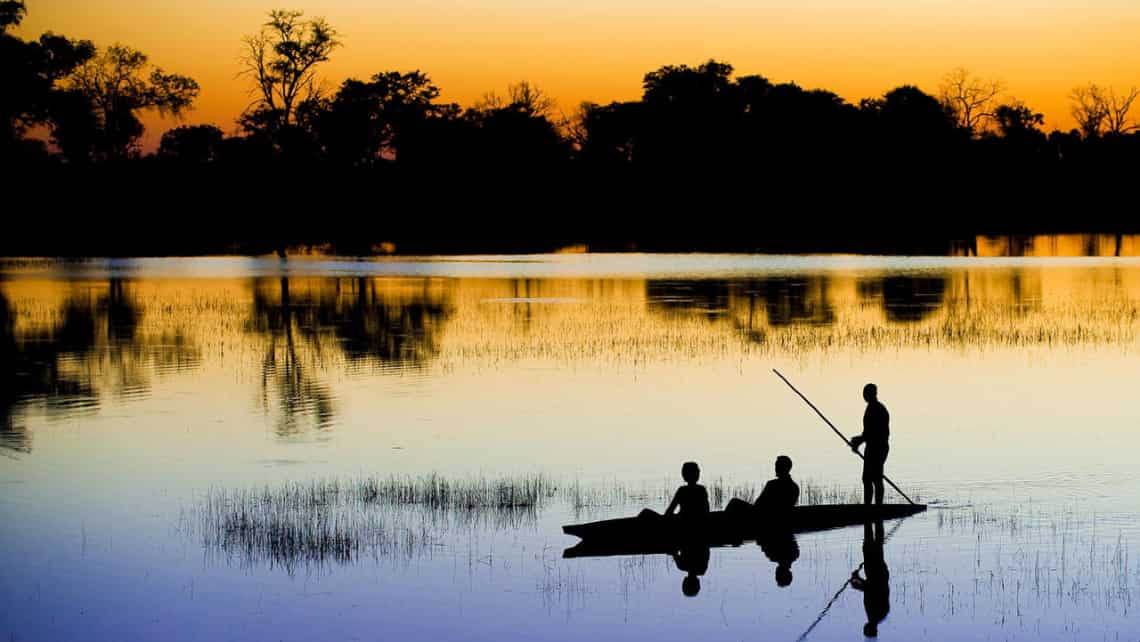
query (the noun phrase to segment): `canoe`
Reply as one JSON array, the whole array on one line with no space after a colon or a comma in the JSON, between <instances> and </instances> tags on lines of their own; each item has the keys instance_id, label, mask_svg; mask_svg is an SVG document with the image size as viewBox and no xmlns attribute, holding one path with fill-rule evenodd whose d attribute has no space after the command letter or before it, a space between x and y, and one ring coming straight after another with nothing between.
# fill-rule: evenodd
<instances>
[{"instance_id":1,"label":"canoe","mask_svg":"<svg viewBox=\"0 0 1140 642\"><path fill-rule=\"evenodd\" d=\"M582 538L580 544L566 551L565 556L637 554L659 552L673 552L684 546L716 546L737 545L744 541L761 540L772 534L793 534L833 529L873 522L907 517L926 510L926 506L919 504L887 504L876 506L857 504L797 506L779 516L758 511L737 514L715 511L699 524L690 524L678 518L655 515L615 519L563 526L564 533Z\"/></svg>"}]
</instances>

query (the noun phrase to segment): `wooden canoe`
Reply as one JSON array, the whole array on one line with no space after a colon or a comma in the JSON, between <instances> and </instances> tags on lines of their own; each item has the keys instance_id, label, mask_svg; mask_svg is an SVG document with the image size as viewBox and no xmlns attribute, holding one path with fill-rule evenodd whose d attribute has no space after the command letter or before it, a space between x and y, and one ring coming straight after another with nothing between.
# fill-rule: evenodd
<instances>
[{"instance_id":1,"label":"wooden canoe","mask_svg":"<svg viewBox=\"0 0 1140 642\"><path fill-rule=\"evenodd\" d=\"M919 504L885 504L876 507L860 504L797 506L778 516L754 510L741 514L713 511L706 519L694 524L676 517L664 517L657 515L632 517L563 526L563 532L583 539L580 544L566 551L566 556L631 554L675 551L682 546L721 546L738 544L744 541L759 540L772 533L791 534L825 530L906 517L926 510L926 506Z\"/></svg>"}]
</instances>

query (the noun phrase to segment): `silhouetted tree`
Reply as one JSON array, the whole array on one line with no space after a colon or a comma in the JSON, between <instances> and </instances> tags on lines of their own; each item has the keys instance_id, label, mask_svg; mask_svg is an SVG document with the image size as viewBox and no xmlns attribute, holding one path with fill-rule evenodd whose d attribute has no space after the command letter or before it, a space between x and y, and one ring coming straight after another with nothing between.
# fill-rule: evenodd
<instances>
[{"instance_id":1,"label":"silhouetted tree","mask_svg":"<svg viewBox=\"0 0 1140 642\"><path fill-rule=\"evenodd\" d=\"M951 164L958 151L957 146L963 139L963 131L957 125L954 114L938 100L913 86L901 86L886 93L882 98L861 101L861 109L871 120L871 126L878 150L885 155L878 158L879 162L912 171L920 171L922 167L914 165L915 161L931 162L939 164Z\"/></svg>"},{"instance_id":2,"label":"silhouetted tree","mask_svg":"<svg viewBox=\"0 0 1140 642\"><path fill-rule=\"evenodd\" d=\"M509 101L501 99L493 93L487 94L483 100L464 115L475 128L470 132L473 155L486 167L505 167L534 169L548 167L570 160L570 143L562 134L558 125L550 117L553 105L541 90L524 81L509 88Z\"/></svg>"},{"instance_id":3,"label":"silhouetted tree","mask_svg":"<svg viewBox=\"0 0 1140 642\"><path fill-rule=\"evenodd\" d=\"M59 86L61 80L94 55L95 47L88 41L75 41L47 32L34 41L25 41L8 33L8 29L19 24L27 11L23 2L7 1L0 3L0 88L0 157L37 155L46 157L47 151L41 140L27 140L26 133L30 127L47 124L51 113L65 97L64 92Z\"/></svg>"},{"instance_id":4,"label":"silhouetted tree","mask_svg":"<svg viewBox=\"0 0 1140 642\"><path fill-rule=\"evenodd\" d=\"M336 39L336 32L322 17L304 21L302 11L274 10L269 12L269 19L258 33L244 38L243 74L248 75L254 87L255 100L239 121L248 131L265 132L274 137L287 136L286 132L296 123L297 110L305 103L319 99L319 88L316 71L318 65L329 60L330 53L340 44Z\"/></svg>"},{"instance_id":5,"label":"silhouetted tree","mask_svg":"<svg viewBox=\"0 0 1140 642\"><path fill-rule=\"evenodd\" d=\"M4 0L0 5L0 32L6 31L11 26L18 25L26 14L26 4L21 0Z\"/></svg>"},{"instance_id":6,"label":"silhouetted tree","mask_svg":"<svg viewBox=\"0 0 1140 642\"><path fill-rule=\"evenodd\" d=\"M376 74L367 82L351 79L345 81L335 96L321 104L311 120L316 137L326 156L334 162L357 166L373 165L383 158L398 159L405 140L411 143L424 120L446 117L458 112L458 106L434 104L440 93L425 73L414 71L409 73L387 72Z\"/></svg>"},{"instance_id":7,"label":"silhouetted tree","mask_svg":"<svg viewBox=\"0 0 1140 642\"><path fill-rule=\"evenodd\" d=\"M1004 83L998 80L976 77L964 68L957 68L947 74L944 78L939 90L939 97L943 104L955 117L958 126L967 131L973 136L980 134L988 122L994 119L994 111L999 94L1004 90Z\"/></svg>"},{"instance_id":8,"label":"silhouetted tree","mask_svg":"<svg viewBox=\"0 0 1140 642\"><path fill-rule=\"evenodd\" d=\"M572 126L573 141L577 149L577 158L588 164L603 166L621 165L631 163L636 156L638 135L638 127L643 109L641 102L614 102L607 105L585 103L581 106Z\"/></svg>"},{"instance_id":9,"label":"silhouetted tree","mask_svg":"<svg viewBox=\"0 0 1140 642\"><path fill-rule=\"evenodd\" d=\"M666 66L644 75L642 129L638 143L640 160L655 165L669 164L687 166L717 163L727 156L736 157L729 149L736 141L732 135L739 122L731 77L732 65L710 60L694 68L686 65Z\"/></svg>"},{"instance_id":10,"label":"silhouetted tree","mask_svg":"<svg viewBox=\"0 0 1140 642\"><path fill-rule=\"evenodd\" d=\"M1039 128L1044 122L1043 114L1035 112L1025 105L1018 103L999 105L994 111L994 118L999 132L1003 138L1019 138L1029 135L1043 135Z\"/></svg>"},{"instance_id":11,"label":"silhouetted tree","mask_svg":"<svg viewBox=\"0 0 1140 642\"><path fill-rule=\"evenodd\" d=\"M1103 126L1109 115L1108 110L1108 98L1105 91L1095 84L1075 88L1070 92L1071 106L1071 114L1076 122L1081 133L1086 139L1096 138L1101 134Z\"/></svg>"},{"instance_id":12,"label":"silhouetted tree","mask_svg":"<svg viewBox=\"0 0 1140 642\"><path fill-rule=\"evenodd\" d=\"M1140 125L1129 116L1133 103L1140 94L1140 90L1133 86L1125 93L1117 95L1114 89L1110 88L1108 92L1107 116L1105 124L1107 134L1116 135L1122 135L1140 130Z\"/></svg>"},{"instance_id":13,"label":"silhouetted tree","mask_svg":"<svg viewBox=\"0 0 1140 642\"><path fill-rule=\"evenodd\" d=\"M161 68L148 69L147 56L141 52L116 43L77 67L67 80L70 95L53 118L53 125L59 133L55 140L69 158L77 159L87 155L99 159L123 159L135 152L137 141L144 131L138 116L140 111L153 109L160 113L178 115L190 108L199 91L199 85L192 79L183 75L165 73ZM90 149L76 149L75 139L67 128L78 128L89 131L84 141L93 143ZM85 113L83 99L89 104Z\"/></svg>"},{"instance_id":14,"label":"silhouetted tree","mask_svg":"<svg viewBox=\"0 0 1140 642\"><path fill-rule=\"evenodd\" d=\"M225 135L218 127L212 125L180 126L167 131L162 137L157 155L165 159L193 163L202 163L213 162L219 159Z\"/></svg>"},{"instance_id":15,"label":"silhouetted tree","mask_svg":"<svg viewBox=\"0 0 1140 642\"><path fill-rule=\"evenodd\" d=\"M993 117L996 133L989 135L979 143L982 147L982 153L996 163L1020 162L1034 159L1041 162L1058 160L1057 152L1050 153L1046 135L1040 128L1044 121L1044 115L1034 111L1020 102L1012 102L998 106L994 109ZM995 167L991 171L1007 172L1011 170L1020 171L1025 167Z\"/></svg>"}]
</instances>

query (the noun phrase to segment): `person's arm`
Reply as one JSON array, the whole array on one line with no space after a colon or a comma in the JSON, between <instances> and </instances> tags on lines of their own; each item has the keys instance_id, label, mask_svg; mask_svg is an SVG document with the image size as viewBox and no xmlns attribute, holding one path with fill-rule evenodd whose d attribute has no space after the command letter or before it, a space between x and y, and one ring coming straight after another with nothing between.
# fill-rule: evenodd
<instances>
[{"instance_id":1,"label":"person's arm","mask_svg":"<svg viewBox=\"0 0 1140 642\"><path fill-rule=\"evenodd\" d=\"M798 505L798 501L800 494L800 489L798 485L793 480L792 485L793 489L792 500L792 506Z\"/></svg>"},{"instance_id":2,"label":"person's arm","mask_svg":"<svg viewBox=\"0 0 1140 642\"><path fill-rule=\"evenodd\" d=\"M852 574L852 575L849 581L852 588L856 590L863 591L865 586L866 581L861 577L859 575L858 570Z\"/></svg>"},{"instance_id":3,"label":"person's arm","mask_svg":"<svg viewBox=\"0 0 1140 642\"><path fill-rule=\"evenodd\" d=\"M679 504L681 492L681 487L675 493L672 500L668 506L664 514L667 515L672 515L675 511Z\"/></svg>"},{"instance_id":4,"label":"person's arm","mask_svg":"<svg viewBox=\"0 0 1140 642\"><path fill-rule=\"evenodd\" d=\"M851 447L853 451L858 452L859 446L865 443L868 432L868 422L869 424L868 412L865 411L863 418L863 433L852 437L850 440Z\"/></svg>"},{"instance_id":5,"label":"person's arm","mask_svg":"<svg viewBox=\"0 0 1140 642\"><path fill-rule=\"evenodd\" d=\"M772 492L771 489L772 482L768 480L765 484L760 494L754 504L758 506L763 506L770 502Z\"/></svg>"}]
</instances>

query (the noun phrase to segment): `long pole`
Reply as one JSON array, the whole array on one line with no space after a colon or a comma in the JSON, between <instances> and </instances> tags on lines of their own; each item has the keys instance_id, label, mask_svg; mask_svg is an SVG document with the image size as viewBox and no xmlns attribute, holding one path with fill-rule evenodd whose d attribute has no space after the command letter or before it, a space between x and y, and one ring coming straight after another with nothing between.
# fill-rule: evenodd
<instances>
[{"instance_id":1,"label":"long pole","mask_svg":"<svg viewBox=\"0 0 1140 642\"><path fill-rule=\"evenodd\" d=\"M774 373L813 410L831 429L836 434L851 448L851 443L822 412L783 375L778 370L773 369ZM912 505L915 504L898 486L885 475L882 477L890 486ZM864 455L858 451L853 449L854 453L863 459Z\"/></svg>"}]
</instances>

